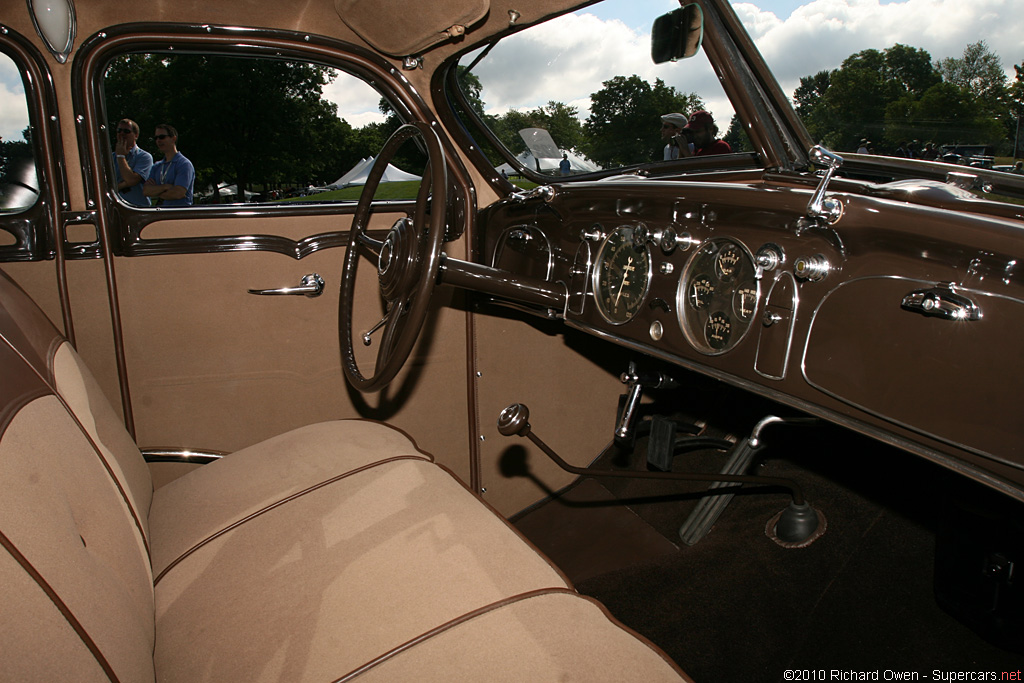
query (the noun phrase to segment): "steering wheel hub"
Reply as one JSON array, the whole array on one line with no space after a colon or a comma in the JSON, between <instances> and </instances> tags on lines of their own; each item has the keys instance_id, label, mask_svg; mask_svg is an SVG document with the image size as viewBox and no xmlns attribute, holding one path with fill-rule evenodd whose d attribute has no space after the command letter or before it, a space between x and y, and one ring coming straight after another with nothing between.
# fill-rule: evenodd
<instances>
[{"instance_id":1,"label":"steering wheel hub","mask_svg":"<svg viewBox=\"0 0 1024 683\"><path fill-rule=\"evenodd\" d=\"M412 224L412 219L402 218L394 224L383 244L378 259L378 278L381 292L387 302L393 301L404 292L408 292L414 283L409 278L414 278L417 270L419 240Z\"/></svg>"}]
</instances>

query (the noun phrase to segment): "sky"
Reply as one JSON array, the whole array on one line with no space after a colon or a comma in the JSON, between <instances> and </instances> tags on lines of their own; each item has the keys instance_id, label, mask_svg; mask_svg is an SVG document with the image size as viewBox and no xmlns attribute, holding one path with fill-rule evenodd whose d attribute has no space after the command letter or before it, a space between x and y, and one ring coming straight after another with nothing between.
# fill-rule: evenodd
<instances>
[{"instance_id":1,"label":"sky","mask_svg":"<svg viewBox=\"0 0 1024 683\"><path fill-rule=\"evenodd\" d=\"M801 77L837 67L847 56L868 48L883 50L897 43L927 50L934 61L949 57L960 57L968 44L983 39L1000 58L1009 77L1014 74L1013 65L1024 62L1024 0L755 0L733 3L739 16L786 93L791 95ZM648 34L654 18L679 6L678 0L610 0L525 32L518 46L501 44L475 69L485 86L484 99L491 113L501 113L511 107L529 109L553 100L575 105L584 118L589 110L589 95L601 88L602 81L614 75L637 74L649 80L660 78L681 91L701 94L714 116L726 126L732 111L711 69L702 57L657 67L650 63ZM19 140L28 120L20 79L9 59L0 54L0 137ZM339 113L355 128L382 118L377 108L379 96L370 88L341 78L324 93L339 105Z\"/></svg>"}]
</instances>

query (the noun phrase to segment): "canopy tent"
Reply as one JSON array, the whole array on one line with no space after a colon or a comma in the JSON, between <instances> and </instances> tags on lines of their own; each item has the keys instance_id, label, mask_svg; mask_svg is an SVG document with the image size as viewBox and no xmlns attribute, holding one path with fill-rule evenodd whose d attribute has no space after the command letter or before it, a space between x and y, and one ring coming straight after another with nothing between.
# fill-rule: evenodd
<instances>
[{"instance_id":1,"label":"canopy tent","mask_svg":"<svg viewBox=\"0 0 1024 683\"><path fill-rule=\"evenodd\" d=\"M326 187L330 189L338 189L349 186L365 184L376 157L368 157L363 159L335 181ZM380 182L388 182L422 180L420 176L405 172L389 163L385 170Z\"/></svg>"},{"instance_id":2,"label":"canopy tent","mask_svg":"<svg viewBox=\"0 0 1024 683\"><path fill-rule=\"evenodd\" d=\"M528 169L545 173L558 173L561 160L560 154L557 158L538 158L528 151L524 151L517 156L517 161ZM565 152L570 164L570 174L576 174L594 172L601 169L587 159L571 152ZM497 171L507 176L520 173L511 164L507 163L497 167Z\"/></svg>"},{"instance_id":3,"label":"canopy tent","mask_svg":"<svg viewBox=\"0 0 1024 683\"><path fill-rule=\"evenodd\" d=\"M230 184L223 182L218 185L217 196L223 198L232 198L238 195L238 189L236 184ZM201 192L195 193L196 197L208 200L213 197L214 193L212 186L208 186L205 192ZM244 201L249 202L257 195L247 190L244 193Z\"/></svg>"}]
</instances>

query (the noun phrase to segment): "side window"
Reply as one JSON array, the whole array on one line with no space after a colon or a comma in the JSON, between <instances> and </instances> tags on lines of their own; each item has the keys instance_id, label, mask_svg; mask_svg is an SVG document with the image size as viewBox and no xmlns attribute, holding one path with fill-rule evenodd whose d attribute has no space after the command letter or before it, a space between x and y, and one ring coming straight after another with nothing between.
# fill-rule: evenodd
<instances>
[{"instance_id":1,"label":"side window","mask_svg":"<svg viewBox=\"0 0 1024 683\"><path fill-rule=\"evenodd\" d=\"M104 76L103 95L118 197L126 204L141 207L163 207L257 203L356 201L371 162L392 132L402 123L380 93L356 76L330 66L268 58L208 54L135 53L118 56L109 63ZM393 163L377 196L399 199L415 198L424 162L411 145Z\"/></svg>"},{"instance_id":2,"label":"side window","mask_svg":"<svg viewBox=\"0 0 1024 683\"><path fill-rule=\"evenodd\" d=\"M27 102L23 83L20 71L11 58L0 52L0 218L7 214L19 213L33 206L39 198L39 187L35 167ZM6 244L10 237L0 233L0 244Z\"/></svg>"}]
</instances>

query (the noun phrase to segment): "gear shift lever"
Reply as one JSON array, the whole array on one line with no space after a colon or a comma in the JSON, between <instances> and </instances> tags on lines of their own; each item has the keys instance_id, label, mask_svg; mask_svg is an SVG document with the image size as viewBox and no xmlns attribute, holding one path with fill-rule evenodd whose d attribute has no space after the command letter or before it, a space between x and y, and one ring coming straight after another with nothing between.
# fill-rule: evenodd
<instances>
[{"instance_id":1,"label":"gear shift lever","mask_svg":"<svg viewBox=\"0 0 1024 683\"><path fill-rule=\"evenodd\" d=\"M529 410L524 404L516 403L508 406L498 416L497 425L499 432L505 436L519 435L528 438L562 469L573 474L583 476L625 478L746 483L780 487L788 490L792 497L792 504L781 513L775 530L781 540L792 547L809 543L825 530L819 514L805 502L799 484L789 479L749 475L663 472L608 470L575 467L566 462L545 443L533 433L529 420Z\"/></svg>"}]
</instances>

